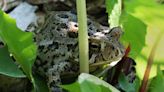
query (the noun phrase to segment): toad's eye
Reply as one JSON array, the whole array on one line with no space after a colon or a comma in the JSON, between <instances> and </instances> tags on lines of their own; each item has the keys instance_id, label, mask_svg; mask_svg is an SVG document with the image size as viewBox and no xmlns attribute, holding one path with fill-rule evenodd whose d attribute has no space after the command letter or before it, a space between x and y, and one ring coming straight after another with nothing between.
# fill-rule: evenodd
<instances>
[{"instance_id":1,"label":"toad's eye","mask_svg":"<svg viewBox=\"0 0 164 92\"><path fill-rule=\"evenodd\" d=\"M116 27L112 29L111 29L110 33L111 37L116 38L116 39L120 38L120 37L122 33L122 31L120 27Z\"/></svg>"},{"instance_id":2,"label":"toad's eye","mask_svg":"<svg viewBox=\"0 0 164 92\"><path fill-rule=\"evenodd\" d=\"M96 43L91 43L90 46L92 48L100 48L100 45Z\"/></svg>"}]
</instances>

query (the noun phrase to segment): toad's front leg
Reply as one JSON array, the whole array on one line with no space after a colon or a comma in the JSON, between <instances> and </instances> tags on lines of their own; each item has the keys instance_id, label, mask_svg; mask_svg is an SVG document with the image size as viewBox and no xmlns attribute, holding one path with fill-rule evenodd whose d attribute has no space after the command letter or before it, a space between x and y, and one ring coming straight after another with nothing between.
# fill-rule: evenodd
<instances>
[{"instance_id":1,"label":"toad's front leg","mask_svg":"<svg viewBox=\"0 0 164 92\"><path fill-rule=\"evenodd\" d=\"M54 65L53 66L53 67L49 69L47 74L45 75L47 75L48 87L49 87L51 92L63 92L61 88L58 86L61 85L61 80L60 75L65 72L70 72L71 70L71 64L72 63L63 61L58 63Z\"/></svg>"}]
</instances>

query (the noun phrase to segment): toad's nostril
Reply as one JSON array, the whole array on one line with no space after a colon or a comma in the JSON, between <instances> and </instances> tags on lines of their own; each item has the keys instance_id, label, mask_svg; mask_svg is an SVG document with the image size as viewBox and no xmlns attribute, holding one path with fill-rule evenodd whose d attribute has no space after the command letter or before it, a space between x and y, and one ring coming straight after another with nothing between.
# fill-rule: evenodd
<instances>
[{"instance_id":1,"label":"toad's nostril","mask_svg":"<svg viewBox=\"0 0 164 92\"><path fill-rule=\"evenodd\" d=\"M75 22L71 22L73 21L69 22L69 31L73 32L77 32L78 30L78 24Z\"/></svg>"},{"instance_id":2,"label":"toad's nostril","mask_svg":"<svg viewBox=\"0 0 164 92\"><path fill-rule=\"evenodd\" d=\"M74 27L78 27L78 25L76 24L74 24Z\"/></svg>"}]
</instances>

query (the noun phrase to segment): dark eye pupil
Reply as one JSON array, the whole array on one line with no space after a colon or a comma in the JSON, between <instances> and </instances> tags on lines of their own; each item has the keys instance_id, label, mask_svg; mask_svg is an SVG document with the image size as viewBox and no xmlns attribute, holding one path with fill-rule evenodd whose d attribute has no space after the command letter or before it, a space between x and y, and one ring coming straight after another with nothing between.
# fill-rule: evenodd
<instances>
[{"instance_id":1,"label":"dark eye pupil","mask_svg":"<svg viewBox=\"0 0 164 92\"><path fill-rule=\"evenodd\" d=\"M98 44L91 44L90 46L93 48L99 48Z\"/></svg>"}]
</instances>

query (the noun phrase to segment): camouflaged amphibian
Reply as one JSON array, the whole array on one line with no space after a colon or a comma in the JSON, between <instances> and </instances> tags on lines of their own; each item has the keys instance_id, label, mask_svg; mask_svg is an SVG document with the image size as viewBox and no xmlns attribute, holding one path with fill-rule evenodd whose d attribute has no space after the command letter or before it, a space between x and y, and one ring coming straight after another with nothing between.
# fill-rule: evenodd
<instances>
[{"instance_id":1,"label":"camouflaged amphibian","mask_svg":"<svg viewBox=\"0 0 164 92\"><path fill-rule=\"evenodd\" d=\"M62 89L57 86L61 84L61 74L68 72L74 73L79 71L78 64L79 60L78 47L78 27L76 15L70 12L66 11L63 11L59 12L52 12L47 15L44 25L38 30L35 30L35 40L38 46L38 52L37 59L34 66L34 71L35 71L47 79L47 83L49 87L52 92L62 92ZM101 25L89 19L88 20L88 30L89 50L89 54L90 64L103 61L109 61L113 62L114 61L119 60L123 57L124 53L124 49L122 45L120 44L119 39L122 33L120 28L119 27L108 30L104 29Z\"/></svg>"}]
</instances>

